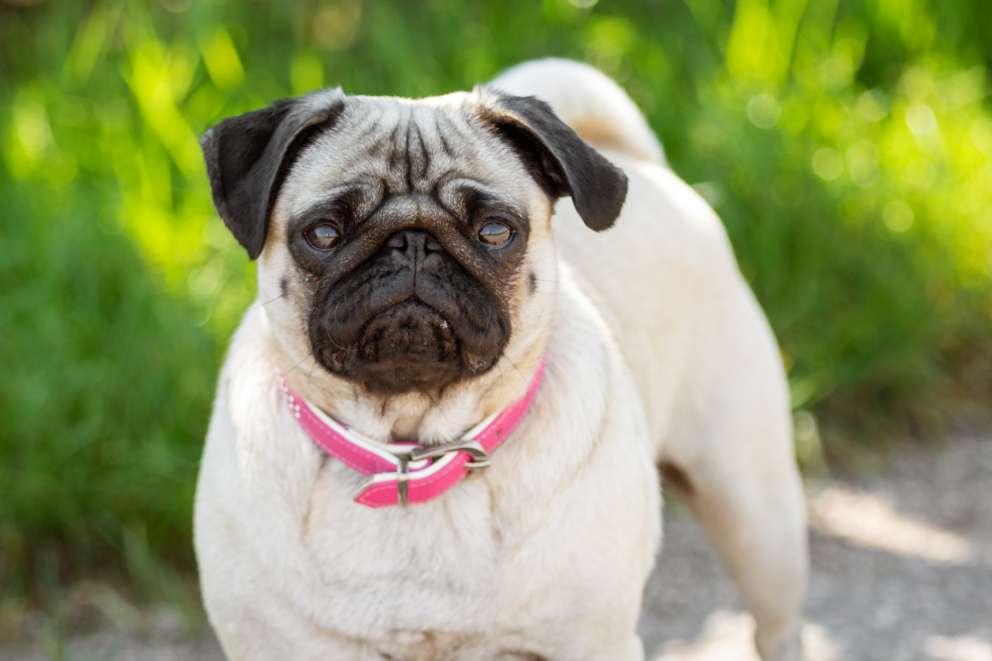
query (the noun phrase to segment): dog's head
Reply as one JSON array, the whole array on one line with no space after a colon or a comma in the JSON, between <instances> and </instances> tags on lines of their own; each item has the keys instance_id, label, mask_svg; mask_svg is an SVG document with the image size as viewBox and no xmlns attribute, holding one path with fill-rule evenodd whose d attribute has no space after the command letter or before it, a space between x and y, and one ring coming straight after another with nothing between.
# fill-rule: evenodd
<instances>
[{"instance_id":1,"label":"dog's head","mask_svg":"<svg viewBox=\"0 0 992 661\"><path fill-rule=\"evenodd\" d=\"M627 189L624 175L559 120L548 105L532 97L514 97L481 87L473 92L419 100L344 95L339 89L325 90L222 121L207 132L202 141L215 205L226 225L252 258L259 258L259 293L278 338L296 355L308 355L330 373L376 393L431 392L490 371L528 316L527 303L544 284L554 280L555 259L550 238L550 219L555 199L570 195L580 216L594 231L609 228L620 211Z\"/></svg>"}]
</instances>

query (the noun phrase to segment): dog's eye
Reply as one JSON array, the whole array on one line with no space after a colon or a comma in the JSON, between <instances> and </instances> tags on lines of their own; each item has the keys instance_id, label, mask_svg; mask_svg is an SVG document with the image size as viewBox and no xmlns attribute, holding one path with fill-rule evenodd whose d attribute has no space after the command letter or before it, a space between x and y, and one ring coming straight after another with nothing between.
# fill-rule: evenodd
<instances>
[{"instance_id":1,"label":"dog's eye","mask_svg":"<svg viewBox=\"0 0 992 661\"><path fill-rule=\"evenodd\" d=\"M512 236L512 229L503 223L495 222L489 222L481 227L478 234L479 240L488 245L494 247L500 247L506 244Z\"/></svg>"},{"instance_id":2,"label":"dog's eye","mask_svg":"<svg viewBox=\"0 0 992 661\"><path fill-rule=\"evenodd\" d=\"M310 246L318 250L326 251L333 247L338 240L340 235L336 227L327 223L322 223L313 226L307 229L304 234L306 240Z\"/></svg>"}]
</instances>

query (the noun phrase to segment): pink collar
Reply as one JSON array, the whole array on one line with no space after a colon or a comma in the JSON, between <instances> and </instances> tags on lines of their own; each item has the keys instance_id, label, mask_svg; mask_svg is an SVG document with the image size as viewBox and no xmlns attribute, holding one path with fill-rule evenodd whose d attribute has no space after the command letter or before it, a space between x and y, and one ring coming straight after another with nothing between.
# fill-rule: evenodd
<instances>
[{"instance_id":1,"label":"pink collar","mask_svg":"<svg viewBox=\"0 0 992 661\"><path fill-rule=\"evenodd\" d=\"M489 454L501 445L516 428L530 408L543 377L545 363L542 359L526 393L513 404L479 423L454 442L436 446L424 446L413 442L381 443L368 438L333 419L292 390L283 377L282 384L289 408L304 430L317 446L355 471L370 477L362 486L355 498L356 502L373 508L429 502L440 496L462 480L470 470L489 466Z\"/></svg>"}]
</instances>

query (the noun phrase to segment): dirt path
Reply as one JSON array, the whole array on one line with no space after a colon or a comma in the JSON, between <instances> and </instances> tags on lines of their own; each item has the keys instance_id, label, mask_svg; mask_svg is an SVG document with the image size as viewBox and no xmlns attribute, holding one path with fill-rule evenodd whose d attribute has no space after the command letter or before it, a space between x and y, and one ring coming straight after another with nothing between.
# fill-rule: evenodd
<instances>
[{"instance_id":1,"label":"dirt path","mask_svg":"<svg viewBox=\"0 0 992 661\"><path fill-rule=\"evenodd\" d=\"M940 450L907 449L875 476L814 482L809 485L811 532L812 575L803 634L809 661L992 661L992 440L960 439ZM666 519L665 548L647 588L640 632L654 661L751 660L750 623L731 584L696 524L682 511L675 510ZM189 639L166 621L141 635L109 631L69 641L67 659L219 660L219 650L211 637ZM47 654L26 647L0 648L0 659L46 658Z\"/></svg>"}]
</instances>

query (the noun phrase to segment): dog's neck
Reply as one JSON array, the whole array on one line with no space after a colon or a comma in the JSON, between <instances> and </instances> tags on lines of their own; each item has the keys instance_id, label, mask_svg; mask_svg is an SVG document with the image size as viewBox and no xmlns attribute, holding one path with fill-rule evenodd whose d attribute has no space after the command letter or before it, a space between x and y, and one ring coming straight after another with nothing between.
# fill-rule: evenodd
<instances>
[{"instance_id":1,"label":"dog's neck","mask_svg":"<svg viewBox=\"0 0 992 661\"><path fill-rule=\"evenodd\" d=\"M266 323L266 333L274 362L273 371L284 375L289 385L299 394L331 416L366 436L384 442L396 440L414 440L427 445L451 442L480 421L509 406L525 392L537 369L546 343L546 332L525 342L512 342L505 353L487 373L467 381L454 383L438 393L408 393L393 395L372 393L360 386L342 379L326 371L310 357L297 358L271 334Z\"/></svg>"}]
</instances>

